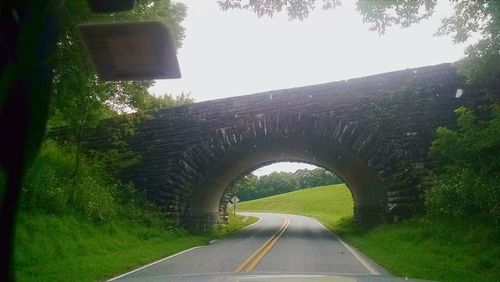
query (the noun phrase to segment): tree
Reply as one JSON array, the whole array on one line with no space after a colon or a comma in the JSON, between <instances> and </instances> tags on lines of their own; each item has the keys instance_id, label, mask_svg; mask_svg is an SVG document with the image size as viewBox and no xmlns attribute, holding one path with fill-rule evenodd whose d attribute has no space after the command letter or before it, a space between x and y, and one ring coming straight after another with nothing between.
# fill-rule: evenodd
<instances>
[{"instance_id":1,"label":"tree","mask_svg":"<svg viewBox=\"0 0 500 282\"><path fill-rule=\"evenodd\" d=\"M256 189L260 197L265 197L273 195L285 193L297 190L299 186L297 178L291 173L283 172L273 172L273 173L259 177L259 181L257 182Z\"/></svg>"},{"instance_id":2,"label":"tree","mask_svg":"<svg viewBox=\"0 0 500 282\"><path fill-rule=\"evenodd\" d=\"M459 62L460 70L471 80L481 80L500 76L500 30L500 1L492 0L462 1L458 0L449 0L455 12L452 16L442 19L442 23L435 34L436 36L451 35L455 43L465 43L475 32L482 37L478 42L468 46L465 57ZM437 0L405 0L401 1L389 0L358 0L356 4L357 10L363 17L363 22L372 24L369 29L377 32L382 35L386 32L387 28L393 26L408 27L430 17L434 12ZM218 3L222 10L237 9L251 10L259 16L272 16L285 10L291 20L304 20L315 7L316 0L299 0L295 1L281 0L270 1L264 0L219 0ZM341 4L341 0L322 0L322 9L328 9L335 8Z\"/></svg>"},{"instance_id":3,"label":"tree","mask_svg":"<svg viewBox=\"0 0 500 282\"><path fill-rule=\"evenodd\" d=\"M258 181L258 177L251 173L244 175L233 182L228 190L231 194L233 194L237 195L240 199L244 201L253 199L257 198L255 188L256 190L256 182Z\"/></svg>"},{"instance_id":4,"label":"tree","mask_svg":"<svg viewBox=\"0 0 500 282\"><path fill-rule=\"evenodd\" d=\"M82 45L76 26L81 23L92 22L110 22L144 20L160 20L171 29L177 48L181 46L184 35L184 30L180 24L185 17L186 9L183 4L171 3L167 0L148 0L138 2L133 10L127 12L108 14L103 15L91 13L85 1L64 1L60 22L61 30L55 60L55 65L53 85L54 92L51 99L49 126L69 125L76 128L81 128L86 125L91 125L98 120L124 111L138 109L145 104L145 100L149 98L148 88L153 85L154 81L140 81L108 82L100 80L96 75Z\"/></svg>"},{"instance_id":5,"label":"tree","mask_svg":"<svg viewBox=\"0 0 500 282\"><path fill-rule=\"evenodd\" d=\"M336 175L322 168L317 168L313 170L301 169L293 173L285 172L274 172L268 175L258 177L251 173L246 175L244 175L234 181L228 189L229 193L237 195L240 199L245 201L289 192L301 189L319 186L335 184L343 182Z\"/></svg>"},{"instance_id":6,"label":"tree","mask_svg":"<svg viewBox=\"0 0 500 282\"><path fill-rule=\"evenodd\" d=\"M181 4L172 4L167 0L148 0L146 1L139 1L134 9L128 12L107 14L103 15L91 13L85 1L64 1L60 22L61 30L56 49L53 88L50 104L49 126L68 126L75 129L76 139L76 156L75 175L78 169L79 160L80 142L85 127L95 125L98 120L115 115L118 113L133 110L139 110L156 101L148 92L148 88L153 85L154 81L128 81L110 82L100 80L95 73L83 47L77 29L78 24L89 22L109 22L143 20L159 20L171 28L176 47L180 47L184 34L184 29L179 25L185 16L185 6Z\"/></svg>"},{"instance_id":7,"label":"tree","mask_svg":"<svg viewBox=\"0 0 500 282\"><path fill-rule=\"evenodd\" d=\"M241 9L250 10L256 13L259 17L266 16L272 17L274 13L278 13L285 9L291 20L297 19L302 20L306 18L313 9L314 11L316 0L302 0L296 1L278 0L274 1L262 0L250 0L246 1L238 0L218 0L217 2L222 10L226 11L230 9ZM329 9L340 5L340 0L322 0L323 4L323 9Z\"/></svg>"},{"instance_id":8,"label":"tree","mask_svg":"<svg viewBox=\"0 0 500 282\"><path fill-rule=\"evenodd\" d=\"M170 96L172 95L165 94L162 96L147 95L142 104L138 108L143 111L150 110L155 110L186 104L193 103L194 99L190 97L190 93L182 93L176 97Z\"/></svg>"},{"instance_id":9,"label":"tree","mask_svg":"<svg viewBox=\"0 0 500 282\"><path fill-rule=\"evenodd\" d=\"M466 56L459 63L460 71L471 80L478 81L498 76L500 72L500 31L500 1L492 0L464 1L450 0L454 10L453 15L442 19L441 25L434 35L439 36L450 35L457 44L466 42L474 34L479 34L481 38L478 42L471 45L466 49ZM385 33L387 27L395 25L407 27L429 17L433 14L436 0L404 1L380 1L358 0L357 9L363 16L363 21L372 24L370 30L376 30L381 34Z\"/></svg>"},{"instance_id":10,"label":"tree","mask_svg":"<svg viewBox=\"0 0 500 282\"><path fill-rule=\"evenodd\" d=\"M463 107L456 110L458 127L454 130L442 127L437 129L437 137L432 143L430 154L436 165L432 175L433 185L432 190L428 191L427 200L427 206L430 213L439 216L449 216L459 218L470 218L476 221L481 221L499 226L500 220L500 157L498 153L500 149L500 105L495 103L492 107L491 116L485 120L481 120L472 112Z\"/></svg>"},{"instance_id":11,"label":"tree","mask_svg":"<svg viewBox=\"0 0 500 282\"><path fill-rule=\"evenodd\" d=\"M342 183L341 179L331 172L325 169L321 168L317 168L312 170L304 169L298 170L293 174L297 177L299 184L299 189L321 186L336 184Z\"/></svg>"}]
</instances>

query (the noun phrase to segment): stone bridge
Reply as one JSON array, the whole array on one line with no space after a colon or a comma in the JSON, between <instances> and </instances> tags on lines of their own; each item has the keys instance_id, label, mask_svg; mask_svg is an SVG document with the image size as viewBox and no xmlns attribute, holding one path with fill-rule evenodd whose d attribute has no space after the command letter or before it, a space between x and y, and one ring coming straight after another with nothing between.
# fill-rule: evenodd
<instances>
[{"instance_id":1,"label":"stone bridge","mask_svg":"<svg viewBox=\"0 0 500 282\"><path fill-rule=\"evenodd\" d=\"M355 221L362 227L374 226L380 222L410 216L421 208L426 169L431 165L428 160L428 149L438 126L453 126L455 119L454 109L462 105L475 106L484 99L477 87L466 84L450 64L399 71L343 81L203 102L150 112L146 115L131 115L127 117L128 123L122 120L108 120L86 136L85 141L87 148L102 149L125 146L116 144L113 133L130 125L130 119L134 120L133 133L126 138L126 148L141 155L141 162L129 169L123 178L133 181L138 188L144 191L149 199L160 206L179 222L192 229L203 229L219 221L221 198L232 181L243 173L263 165L279 161L300 161L323 167L335 173L346 182L353 196ZM498 94L498 83L491 88Z\"/></svg>"}]
</instances>

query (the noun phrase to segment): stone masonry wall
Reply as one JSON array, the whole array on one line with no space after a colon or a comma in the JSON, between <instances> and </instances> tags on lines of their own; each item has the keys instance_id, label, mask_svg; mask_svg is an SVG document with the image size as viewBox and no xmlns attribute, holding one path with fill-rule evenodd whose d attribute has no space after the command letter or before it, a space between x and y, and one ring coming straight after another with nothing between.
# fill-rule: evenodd
<instances>
[{"instance_id":1,"label":"stone masonry wall","mask_svg":"<svg viewBox=\"0 0 500 282\"><path fill-rule=\"evenodd\" d=\"M427 156L430 143L438 126L454 126L455 115L453 110L462 105L474 106L485 102L475 86L467 85L450 64L400 71L337 82L261 93L204 102L151 112L145 117L138 118L135 124L135 133L127 138L127 148L141 155L142 162L124 174L124 179L133 181L139 189L144 190L150 200L159 205L180 222L201 230L219 221L219 201L216 210L202 213L195 211L198 203L192 199L199 193L211 194L201 188L208 183L225 183L225 179L217 179L217 167L223 167L221 163L249 156L251 149L268 144L284 144L298 142L318 142L319 154L309 156L304 153L303 159L313 163L324 154L333 154L340 150L354 156L352 162L366 166L359 175L373 175L381 184L376 189L356 178L356 174L344 171L345 180L361 183L355 187L355 219L363 225L376 225L382 220L394 220L410 216L419 210L422 204L422 187L429 164ZM123 121L108 120L85 137L86 148L103 150L114 146L112 132L123 126ZM498 98L498 81L488 86L494 97ZM460 87L465 92L460 98L454 97ZM328 166L328 162L323 160L323 165Z\"/></svg>"}]
</instances>

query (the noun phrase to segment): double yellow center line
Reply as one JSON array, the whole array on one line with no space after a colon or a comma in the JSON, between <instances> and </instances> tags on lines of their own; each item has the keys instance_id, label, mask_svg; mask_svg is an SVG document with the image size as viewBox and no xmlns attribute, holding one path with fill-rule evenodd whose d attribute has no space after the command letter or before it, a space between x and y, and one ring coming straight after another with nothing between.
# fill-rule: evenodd
<instances>
[{"instance_id":1,"label":"double yellow center line","mask_svg":"<svg viewBox=\"0 0 500 282\"><path fill-rule=\"evenodd\" d=\"M281 227L261 246L246 260L239 266L235 270L235 272L241 272L249 263L250 265L246 270L246 272L251 272L260 262L264 257L273 247L285 231L291 221L287 218L285 218L285 221Z\"/></svg>"}]
</instances>

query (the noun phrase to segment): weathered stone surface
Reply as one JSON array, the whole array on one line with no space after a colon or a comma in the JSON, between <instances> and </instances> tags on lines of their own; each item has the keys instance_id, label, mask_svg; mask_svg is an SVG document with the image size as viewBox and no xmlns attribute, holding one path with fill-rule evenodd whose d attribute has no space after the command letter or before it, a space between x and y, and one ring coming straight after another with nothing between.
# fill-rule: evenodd
<instances>
[{"instance_id":1,"label":"weathered stone surface","mask_svg":"<svg viewBox=\"0 0 500 282\"><path fill-rule=\"evenodd\" d=\"M148 198L162 207L182 223L195 229L203 229L220 221L221 199L228 185L243 172L271 162L288 160L301 161L318 165L333 171L346 181L353 195L355 219L360 226L373 226L385 220L395 220L415 214L421 206L421 189L428 163L428 149L437 126L453 126L455 118L453 110L462 105L474 106L483 99L475 86L466 85L450 64L435 66L406 70L350 80L197 103L149 113L149 117L138 121L135 134L127 139L128 147L142 156L142 162L128 171L124 178L132 181L147 194ZM86 148L105 149L113 146L112 132L123 126L123 122L107 121L86 137ZM487 87L498 97L499 83L493 83ZM465 92L460 98L454 98L458 87Z\"/></svg>"}]
</instances>

